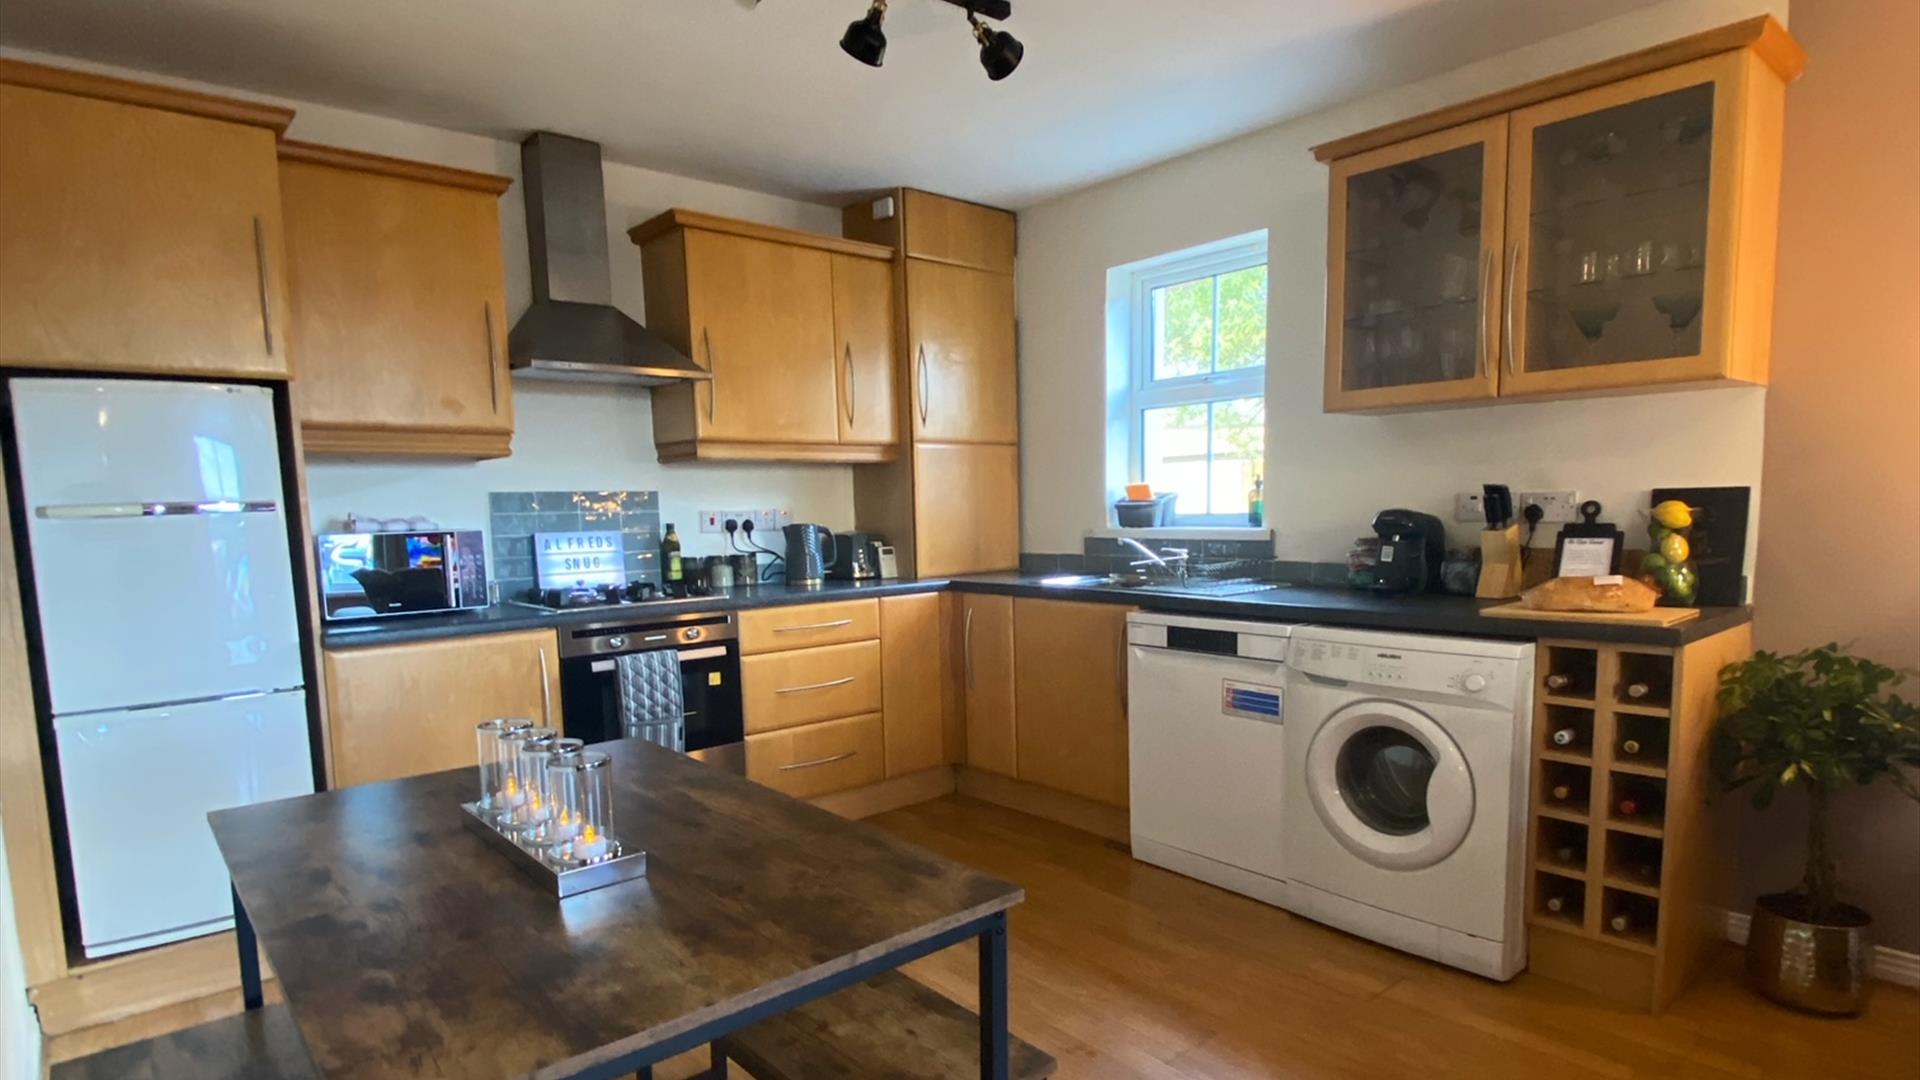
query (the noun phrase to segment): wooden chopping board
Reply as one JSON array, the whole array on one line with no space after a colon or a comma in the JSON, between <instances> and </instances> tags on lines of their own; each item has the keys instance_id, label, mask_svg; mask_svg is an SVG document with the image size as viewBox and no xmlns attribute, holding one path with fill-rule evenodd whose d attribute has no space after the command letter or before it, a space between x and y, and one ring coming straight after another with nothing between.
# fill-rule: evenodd
<instances>
[{"instance_id":1,"label":"wooden chopping board","mask_svg":"<svg viewBox=\"0 0 1920 1080\"><path fill-rule=\"evenodd\" d=\"M1601 623L1658 627L1669 627L1698 618L1701 614L1698 608L1658 607L1642 612L1608 612L1539 610L1527 607L1521 602L1516 602L1480 609L1483 616L1570 622Z\"/></svg>"}]
</instances>

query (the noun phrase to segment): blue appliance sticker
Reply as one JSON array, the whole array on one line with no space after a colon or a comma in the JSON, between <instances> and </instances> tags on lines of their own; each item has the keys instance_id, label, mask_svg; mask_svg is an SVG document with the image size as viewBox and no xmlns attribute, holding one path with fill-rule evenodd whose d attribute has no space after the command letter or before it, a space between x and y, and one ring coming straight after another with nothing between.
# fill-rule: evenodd
<instances>
[{"instance_id":1,"label":"blue appliance sticker","mask_svg":"<svg viewBox=\"0 0 1920 1080\"><path fill-rule=\"evenodd\" d=\"M1280 722L1282 718L1282 688L1277 686L1222 679L1221 701L1223 714L1270 722Z\"/></svg>"}]
</instances>

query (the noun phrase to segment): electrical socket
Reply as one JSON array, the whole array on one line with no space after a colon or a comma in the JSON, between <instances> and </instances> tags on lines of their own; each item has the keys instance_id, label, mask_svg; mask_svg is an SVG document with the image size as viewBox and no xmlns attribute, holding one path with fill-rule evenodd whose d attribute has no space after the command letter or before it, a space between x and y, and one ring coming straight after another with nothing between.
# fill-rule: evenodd
<instances>
[{"instance_id":1,"label":"electrical socket","mask_svg":"<svg viewBox=\"0 0 1920 1080\"><path fill-rule=\"evenodd\" d=\"M1544 513L1542 520L1544 524L1578 522L1580 500L1576 491L1520 491L1515 493L1516 516L1524 520L1524 510L1529 505L1539 505Z\"/></svg>"},{"instance_id":2,"label":"electrical socket","mask_svg":"<svg viewBox=\"0 0 1920 1080\"><path fill-rule=\"evenodd\" d=\"M1483 492L1462 492L1456 494L1454 508L1454 521L1459 522L1478 522L1484 524L1485 518Z\"/></svg>"},{"instance_id":3,"label":"electrical socket","mask_svg":"<svg viewBox=\"0 0 1920 1080\"><path fill-rule=\"evenodd\" d=\"M698 532L706 534L725 534L724 522L729 519L740 521L750 518L754 512L745 510L700 510ZM756 521L756 528L760 527Z\"/></svg>"}]
</instances>

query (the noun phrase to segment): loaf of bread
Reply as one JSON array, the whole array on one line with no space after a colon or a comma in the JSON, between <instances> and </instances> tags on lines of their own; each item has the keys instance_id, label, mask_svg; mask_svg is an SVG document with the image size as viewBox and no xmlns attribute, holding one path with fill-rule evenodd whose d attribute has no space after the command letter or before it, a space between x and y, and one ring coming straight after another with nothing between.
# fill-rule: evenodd
<instances>
[{"instance_id":1,"label":"loaf of bread","mask_svg":"<svg viewBox=\"0 0 1920 1080\"><path fill-rule=\"evenodd\" d=\"M1634 578L1557 577L1546 581L1522 593L1521 600L1529 609L1553 611L1640 612L1652 610L1661 595L1654 587Z\"/></svg>"}]
</instances>

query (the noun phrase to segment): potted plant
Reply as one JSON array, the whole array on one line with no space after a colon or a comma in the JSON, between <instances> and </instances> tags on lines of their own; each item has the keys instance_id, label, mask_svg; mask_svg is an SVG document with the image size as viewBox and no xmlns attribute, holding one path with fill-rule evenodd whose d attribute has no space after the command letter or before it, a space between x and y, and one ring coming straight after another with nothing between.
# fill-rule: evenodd
<instances>
[{"instance_id":1,"label":"potted plant","mask_svg":"<svg viewBox=\"0 0 1920 1080\"><path fill-rule=\"evenodd\" d=\"M1870 915L1841 900L1828 836L1830 803L1835 794L1851 786L1870 784L1883 775L1904 794L1920 801L1920 790L1902 768L1920 767L1920 709L1889 692L1903 677L1892 668L1850 655L1834 643L1785 656L1763 651L1722 670L1718 695L1721 714L1711 747L1712 770L1724 791L1751 787L1753 806L1764 810L1784 786L1804 788L1807 802L1806 869L1798 889L1756 898L1746 952L1748 976L1760 992L1781 1003L1818 1012L1847 1015L1860 1011L1871 971Z\"/></svg>"}]
</instances>

